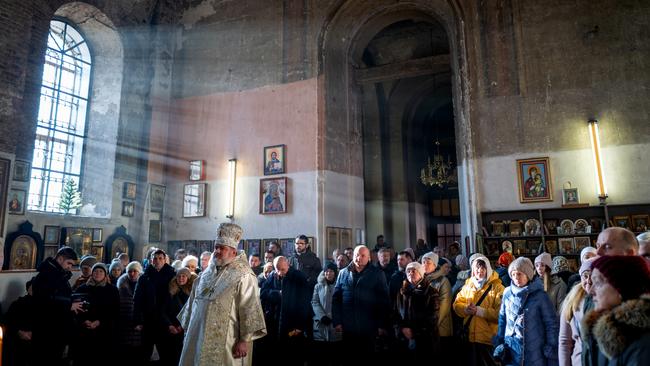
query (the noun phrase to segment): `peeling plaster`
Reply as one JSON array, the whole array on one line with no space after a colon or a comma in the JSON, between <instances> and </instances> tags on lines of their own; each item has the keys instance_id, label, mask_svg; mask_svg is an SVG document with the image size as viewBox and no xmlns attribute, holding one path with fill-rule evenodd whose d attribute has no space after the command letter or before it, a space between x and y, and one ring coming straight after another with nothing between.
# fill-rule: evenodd
<instances>
[{"instance_id":1,"label":"peeling plaster","mask_svg":"<svg viewBox=\"0 0 650 366\"><path fill-rule=\"evenodd\" d=\"M214 0L210 1L205 1L199 5L195 7L189 9L184 12L181 21L185 30L191 29L194 25L202 20L211 16L216 13L216 2Z\"/></svg>"}]
</instances>

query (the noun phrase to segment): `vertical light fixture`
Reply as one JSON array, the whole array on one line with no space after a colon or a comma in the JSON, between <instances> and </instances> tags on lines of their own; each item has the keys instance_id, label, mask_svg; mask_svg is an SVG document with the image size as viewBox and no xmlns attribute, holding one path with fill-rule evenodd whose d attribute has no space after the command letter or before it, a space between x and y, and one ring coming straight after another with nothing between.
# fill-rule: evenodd
<instances>
[{"instance_id":1,"label":"vertical light fixture","mask_svg":"<svg viewBox=\"0 0 650 366\"><path fill-rule=\"evenodd\" d=\"M588 126L594 164L597 191L600 202L600 204L604 205L608 196L605 181L600 144L598 124L598 120L592 119L588 121Z\"/></svg>"},{"instance_id":2,"label":"vertical light fixture","mask_svg":"<svg viewBox=\"0 0 650 366\"><path fill-rule=\"evenodd\" d=\"M234 215L235 199L235 194L236 172L236 159L230 159L228 162L228 170L229 174L228 179L228 206L227 213L226 217L232 219L233 219Z\"/></svg>"}]
</instances>

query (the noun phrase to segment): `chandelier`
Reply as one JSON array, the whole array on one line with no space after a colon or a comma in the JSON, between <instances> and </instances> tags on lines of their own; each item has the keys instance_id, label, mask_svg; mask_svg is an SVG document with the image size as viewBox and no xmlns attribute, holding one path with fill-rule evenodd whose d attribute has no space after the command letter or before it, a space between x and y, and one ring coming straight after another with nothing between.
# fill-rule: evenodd
<instances>
[{"instance_id":1,"label":"chandelier","mask_svg":"<svg viewBox=\"0 0 650 366\"><path fill-rule=\"evenodd\" d=\"M433 159L433 164L430 157L427 158L427 163L426 167L422 168L420 177L422 184L430 186L437 186L442 189L446 185L454 184L457 180L454 170L453 164L448 156L448 161L445 162L439 150L440 143L437 139L435 140L436 150Z\"/></svg>"}]
</instances>

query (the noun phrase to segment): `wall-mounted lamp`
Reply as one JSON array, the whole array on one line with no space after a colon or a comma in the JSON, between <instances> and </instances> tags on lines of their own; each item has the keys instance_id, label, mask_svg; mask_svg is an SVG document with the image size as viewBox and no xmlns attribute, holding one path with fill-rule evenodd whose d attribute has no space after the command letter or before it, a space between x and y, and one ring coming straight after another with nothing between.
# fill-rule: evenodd
<instances>
[{"instance_id":1,"label":"wall-mounted lamp","mask_svg":"<svg viewBox=\"0 0 650 366\"><path fill-rule=\"evenodd\" d=\"M600 204L604 205L608 196L605 181L600 144L598 124L598 120L592 119L588 121L589 134L591 143L594 165L596 181L596 187L598 194Z\"/></svg>"},{"instance_id":2,"label":"wall-mounted lamp","mask_svg":"<svg viewBox=\"0 0 650 366\"><path fill-rule=\"evenodd\" d=\"M226 217L231 219L234 217L235 197L236 170L236 159L230 159L228 162L228 170L229 174L228 179L228 206L227 213Z\"/></svg>"}]
</instances>

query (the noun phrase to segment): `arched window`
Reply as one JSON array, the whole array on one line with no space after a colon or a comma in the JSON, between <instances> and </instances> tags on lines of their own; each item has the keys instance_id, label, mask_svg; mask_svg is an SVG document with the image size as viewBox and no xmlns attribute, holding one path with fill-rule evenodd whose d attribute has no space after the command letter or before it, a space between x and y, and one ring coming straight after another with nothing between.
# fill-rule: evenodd
<instances>
[{"instance_id":1,"label":"arched window","mask_svg":"<svg viewBox=\"0 0 650 366\"><path fill-rule=\"evenodd\" d=\"M70 179L78 190L82 174L82 163L86 131L91 69L91 57L88 45L80 32L67 22L58 19L51 21L45 58L35 143L32 166L28 206L29 210L52 212L62 212L59 203L65 183Z\"/></svg>"}]
</instances>

